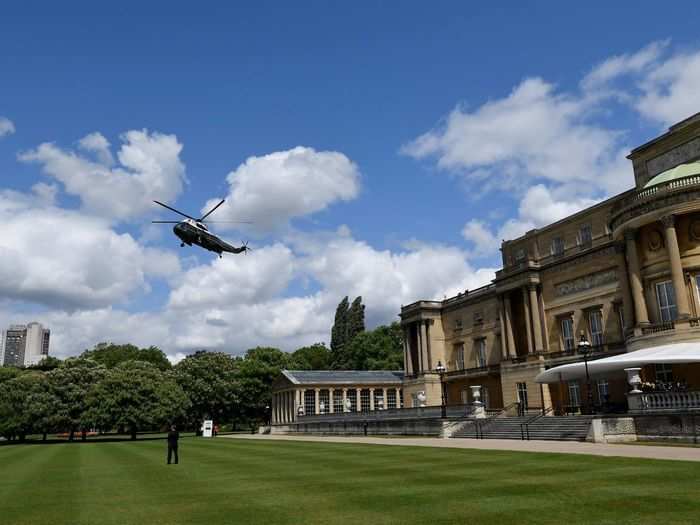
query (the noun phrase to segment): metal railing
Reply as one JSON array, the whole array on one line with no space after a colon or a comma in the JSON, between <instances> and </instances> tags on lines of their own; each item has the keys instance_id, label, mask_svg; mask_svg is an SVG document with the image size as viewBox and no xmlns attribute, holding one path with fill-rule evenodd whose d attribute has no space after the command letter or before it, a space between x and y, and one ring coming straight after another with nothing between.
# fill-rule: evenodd
<instances>
[{"instance_id":1,"label":"metal railing","mask_svg":"<svg viewBox=\"0 0 700 525\"><path fill-rule=\"evenodd\" d=\"M485 413L489 414L488 417L481 419L474 419L475 433L476 439L483 439L483 429L492 423L496 419L507 414L511 410L515 408L518 413L520 413L520 403L516 401L500 409L487 409Z\"/></svg>"},{"instance_id":2,"label":"metal railing","mask_svg":"<svg viewBox=\"0 0 700 525\"><path fill-rule=\"evenodd\" d=\"M530 440L529 425L550 413L554 410L551 406L546 409L542 409L540 413L537 414L531 418L520 424L521 430L521 439L525 440Z\"/></svg>"},{"instance_id":3,"label":"metal railing","mask_svg":"<svg viewBox=\"0 0 700 525\"><path fill-rule=\"evenodd\" d=\"M647 335L662 332L674 330L675 326L673 321L664 322L642 327L641 332L642 330L642 335Z\"/></svg>"},{"instance_id":4,"label":"metal railing","mask_svg":"<svg viewBox=\"0 0 700 525\"><path fill-rule=\"evenodd\" d=\"M337 421L370 421L389 420L412 419L430 419L442 417L442 405L432 405L423 407L399 408L380 410L353 412L339 412L320 414L311 414L297 417L296 423L317 423ZM452 418L470 417L474 411L474 405L470 404L459 404L455 405L446 405L446 416Z\"/></svg>"},{"instance_id":5,"label":"metal railing","mask_svg":"<svg viewBox=\"0 0 700 525\"><path fill-rule=\"evenodd\" d=\"M700 176L696 175L690 176L670 181L641 190L620 200L614 204L611 211L615 214L626 208L642 202L646 202L653 199L658 196L676 190L700 184Z\"/></svg>"}]
</instances>

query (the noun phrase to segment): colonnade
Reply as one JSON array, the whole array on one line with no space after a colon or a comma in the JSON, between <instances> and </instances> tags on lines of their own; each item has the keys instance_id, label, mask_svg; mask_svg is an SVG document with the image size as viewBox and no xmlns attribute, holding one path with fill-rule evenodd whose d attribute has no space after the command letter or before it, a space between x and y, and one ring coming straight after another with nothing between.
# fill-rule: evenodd
<instances>
[{"instance_id":1,"label":"colonnade","mask_svg":"<svg viewBox=\"0 0 700 525\"><path fill-rule=\"evenodd\" d=\"M400 409L401 403L401 388L394 387L337 388L329 387L324 388L318 387L309 389L305 388L294 389L273 393L271 418L273 424L283 424L295 422L300 408L304 407L306 391L314 391L314 414L329 413L336 413L335 392L342 391L342 412L347 412L348 391L354 390L355 399L353 405L357 412L362 412L362 402L361 395L363 390L369 391L369 411L388 409L388 393L393 390L395 397L395 406ZM321 391L328 391L328 406L321 409ZM382 392L383 406L375 406L375 394L378 390Z\"/></svg>"},{"instance_id":2,"label":"colonnade","mask_svg":"<svg viewBox=\"0 0 700 525\"><path fill-rule=\"evenodd\" d=\"M628 295L633 308L626 306L624 313L628 326L632 326L632 311L634 311L636 322L633 326L643 326L649 324L648 306L646 302L636 241L636 230L627 230L624 234L626 256L619 257L618 264L621 271L620 280L623 286L623 295ZM679 319L686 319L690 317L690 307L684 277L678 242L674 215L668 215L659 219L664 231L664 237L674 291L677 310ZM627 302L627 296L622 299Z\"/></svg>"},{"instance_id":3,"label":"colonnade","mask_svg":"<svg viewBox=\"0 0 700 525\"><path fill-rule=\"evenodd\" d=\"M405 373L409 376L433 370L433 363L430 340L430 330L431 320L422 320L404 325L403 349L404 353ZM417 352L417 363L413 362L410 344L410 331L415 328L416 332Z\"/></svg>"},{"instance_id":4,"label":"colonnade","mask_svg":"<svg viewBox=\"0 0 700 525\"><path fill-rule=\"evenodd\" d=\"M536 283L530 283L521 287L523 310L523 315L525 320L527 347L528 354L538 353L546 350L548 344L543 334L544 310L543 302ZM499 296L499 303L502 357L506 359L517 357L517 352L513 328L513 311L510 292Z\"/></svg>"}]
</instances>

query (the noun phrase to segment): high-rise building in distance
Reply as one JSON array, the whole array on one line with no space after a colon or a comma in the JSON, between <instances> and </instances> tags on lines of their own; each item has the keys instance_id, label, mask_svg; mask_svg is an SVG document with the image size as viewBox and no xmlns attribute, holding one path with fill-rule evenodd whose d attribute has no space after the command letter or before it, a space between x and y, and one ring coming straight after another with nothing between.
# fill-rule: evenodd
<instances>
[{"instance_id":1,"label":"high-rise building in distance","mask_svg":"<svg viewBox=\"0 0 700 525\"><path fill-rule=\"evenodd\" d=\"M29 366L37 364L48 355L49 351L50 337L50 330L45 328L39 322L32 322L26 325L12 325L2 333L2 339L0 349L0 364L7 366Z\"/></svg>"}]
</instances>

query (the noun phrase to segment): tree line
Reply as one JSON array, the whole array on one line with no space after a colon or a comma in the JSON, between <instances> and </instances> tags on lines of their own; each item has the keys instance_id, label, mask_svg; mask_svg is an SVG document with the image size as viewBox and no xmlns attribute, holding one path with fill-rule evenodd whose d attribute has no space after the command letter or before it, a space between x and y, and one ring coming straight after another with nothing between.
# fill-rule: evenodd
<instances>
[{"instance_id":1,"label":"tree line","mask_svg":"<svg viewBox=\"0 0 700 525\"><path fill-rule=\"evenodd\" d=\"M45 358L39 365L26 368L0 367L0 434L8 439L24 440L30 434L66 433L71 440L78 436L84 439L88 431L128 433L135 439L138 432L160 430L171 424L188 429L198 429L205 418L237 428L253 427L269 420L272 384L282 369L309 370L340 369L368 370L403 369L402 338L400 324L394 323L368 331L364 327L364 308L359 297L350 305L347 297L339 304L331 336L331 348L320 342L289 353L270 347L251 348L241 357L222 352L197 351L172 366L163 351L156 347L141 348L128 344L102 343L76 357L60 360L54 357Z\"/></svg>"}]
</instances>

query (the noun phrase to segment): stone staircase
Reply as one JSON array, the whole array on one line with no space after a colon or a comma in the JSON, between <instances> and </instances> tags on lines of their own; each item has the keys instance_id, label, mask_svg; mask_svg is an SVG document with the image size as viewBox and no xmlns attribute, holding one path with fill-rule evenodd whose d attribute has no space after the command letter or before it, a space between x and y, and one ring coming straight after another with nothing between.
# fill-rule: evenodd
<instances>
[{"instance_id":1,"label":"stone staircase","mask_svg":"<svg viewBox=\"0 0 700 525\"><path fill-rule=\"evenodd\" d=\"M588 434L591 423L592 416L547 416L533 419L534 416L499 417L479 421L481 436L477 432L477 424L474 420L466 421L461 428L452 434L453 438L512 439L526 439L539 440L584 441ZM526 429L525 424L530 421Z\"/></svg>"}]
</instances>

